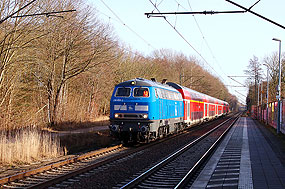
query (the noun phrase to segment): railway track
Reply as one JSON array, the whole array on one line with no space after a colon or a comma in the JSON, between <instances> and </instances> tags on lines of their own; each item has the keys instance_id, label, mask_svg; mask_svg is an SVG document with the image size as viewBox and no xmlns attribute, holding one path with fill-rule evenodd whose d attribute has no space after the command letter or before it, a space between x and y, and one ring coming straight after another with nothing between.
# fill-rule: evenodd
<instances>
[{"instance_id":1,"label":"railway track","mask_svg":"<svg viewBox=\"0 0 285 189\"><path fill-rule=\"evenodd\" d=\"M121 145L116 145L116 146L95 151L91 152L58 162L54 163L41 167L31 170L23 172L0 179L0 187L3 188L44 188L62 180L72 177L74 175L79 174L85 170L85 171L93 166L97 166L105 162L107 158L112 158L112 154L122 153L126 149Z\"/></svg>"},{"instance_id":2,"label":"railway track","mask_svg":"<svg viewBox=\"0 0 285 189\"><path fill-rule=\"evenodd\" d=\"M196 172L201 165L206 161L228 131L238 118L238 117L231 121L229 120L220 124L216 127L209 131L203 135L167 157L148 169L134 177L126 183L118 185L117 187L122 188L183 188L187 184L188 184L191 178ZM191 158L191 153L193 153L193 147L198 145L202 142L203 143L210 141L205 140L219 129L223 129L222 135L221 135L216 139L194 165ZM229 126L224 127L227 123Z\"/></svg>"},{"instance_id":3,"label":"railway track","mask_svg":"<svg viewBox=\"0 0 285 189\"><path fill-rule=\"evenodd\" d=\"M149 148L172 138L178 137L177 136L171 136L155 142L137 147L131 148L124 147L120 145L85 154L80 156L52 164L36 169L14 175L4 178L0 179L0 187L9 188L46 188L50 186L55 186L59 188L67 186L73 182L77 182L76 175L81 177L87 176L90 172L94 172L93 170L98 168L103 170L109 167L115 166L116 162L127 161L136 155L142 154L145 149ZM194 127L190 128L190 132L195 132L195 130L200 129L199 127ZM177 135L186 135L188 131L185 131Z\"/></svg>"}]
</instances>

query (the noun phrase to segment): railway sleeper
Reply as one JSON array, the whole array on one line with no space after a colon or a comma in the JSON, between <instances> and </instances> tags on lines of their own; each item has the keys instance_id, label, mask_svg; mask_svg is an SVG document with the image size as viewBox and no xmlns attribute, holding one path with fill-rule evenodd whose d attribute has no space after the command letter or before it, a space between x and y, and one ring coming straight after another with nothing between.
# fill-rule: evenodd
<instances>
[{"instance_id":1,"label":"railway sleeper","mask_svg":"<svg viewBox=\"0 0 285 189\"><path fill-rule=\"evenodd\" d=\"M166 178L165 176L157 175L153 175L149 178L152 179L157 179L162 180ZM168 178L167 179L167 180L172 181L178 181L176 180L182 178L179 176L173 176Z\"/></svg>"},{"instance_id":2,"label":"railway sleeper","mask_svg":"<svg viewBox=\"0 0 285 189\"><path fill-rule=\"evenodd\" d=\"M160 182L160 184L157 179L155 182L149 182L145 181L138 186L142 186L143 188L147 187L156 188L163 188L161 187L168 188L173 188L174 184L175 185L173 182L171 183Z\"/></svg>"}]
</instances>

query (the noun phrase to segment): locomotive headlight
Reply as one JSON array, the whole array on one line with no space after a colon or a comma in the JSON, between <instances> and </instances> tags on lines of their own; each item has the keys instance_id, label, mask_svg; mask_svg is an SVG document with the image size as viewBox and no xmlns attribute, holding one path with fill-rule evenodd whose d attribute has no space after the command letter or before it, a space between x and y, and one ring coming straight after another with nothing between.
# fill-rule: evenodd
<instances>
[{"instance_id":1,"label":"locomotive headlight","mask_svg":"<svg viewBox=\"0 0 285 189\"><path fill-rule=\"evenodd\" d=\"M149 118L148 117L148 114L144 114L143 117L145 119Z\"/></svg>"},{"instance_id":2,"label":"locomotive headlight","mask_svg":"<svg viewBox=\"0 0 285 189\"><path fill-rule=\"evenodd\" d=\"M117 118L119 117L119 114L115 114L114 117Z\"/></svg>"}]
</instances>

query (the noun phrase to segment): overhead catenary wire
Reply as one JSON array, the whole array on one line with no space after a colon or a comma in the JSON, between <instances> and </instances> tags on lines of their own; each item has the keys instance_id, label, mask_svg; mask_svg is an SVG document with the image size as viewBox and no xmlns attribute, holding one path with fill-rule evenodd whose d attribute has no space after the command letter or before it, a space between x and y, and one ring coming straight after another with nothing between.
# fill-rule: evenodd
<instances>
[{"instance_id":1,"label":"overhead catenary wire","mask_svg":"<svg viewBox=\"0 0 285 189\"><path fill-rule=\"evenodd\" d=\"M108 10L117 18L119 22L123 25L133 33L145 43L150 47L154 49L156 49L148 42L140 35L136 32L121 19L108 5L102 0L101 1Z\"/></svg>"},{"instance_id":2,"label":"overhead catenary wire","mask_svg":"<svg viewBox=\"0 0 285 189\"><path fill-rule=\"evenodd\" d=\"M187 44L201 57L204 61L220 78L225 84L229 82L231 85L232 83L232 81L231 80L227 82L223 79L223 78L208 62L202 55L202 54L193 47L179 31L175 28L173 26L166 18L159 10L157 5L155 4L150 0L149 0L150 2L155 8L155 9L159 12L154 14L159 16L152 16L155 17L160 17L164 18L167 23L172 27ZM207 41L205 38L196 18L194 16L194 19L199 30L202 36L214 59L217 63L220 69L224 75L228 78L227 74L225 73L216 59L216 58ZM221 13L244 13L247 11L227 11L217 12L211 11L214 13L212 14ZM177 4L179 4L179 6L187 10L187 9L182 6L182 5L175 0ZM234 89L230 85L227 86L232 90ZM188 2L190 9L192 9L190 4L188 0ZM152 13L154 12L153 10ZM211 12L210 10L209 12ZM241 98L240 100L242 100Z\"/></svg>"},{"instance_id":3,"label":"overhead catenary wire","mask_svg":"<svg viewBox=\"0 0 285 189\"><path fill-rule=\"evenodd\" d=\"M5 21L13 16L18 13L22 10L34 3L34 2L38 0L32 0L32 1L28 3L22 7L18 9L18 10L7 16L3 19L0 20L0 24L1 24Z\"/></svg>"},{"instance_id":4,"label":"overhead catenary wire","mask_svg":"<svg viewBox=\"0 0 285 189\"><path fill-rule=\"evenodd\" d=\"M118 22L119 22L126 27L138 37L146 43L146 44L154 49L156 49L141 36L125 23L110 7L102 0L100 1L105 5L107 9L111 11L113 15L117 18ZM223 79L219 73L213 68L201 54L201 53L194 48L180 32L165 18L165 19L168 23L182 38L195 52L199 55L210 68L223 80ZM157 7L157 4L155 4L150 0L150 1L157 10L159 11ZM200 30L201 32L204 39L206 39L205 38L201 30L200 28ZM158 5L162 3L163 1L164 0L160 1ZM207 46L210 46L207 43L206 41ZM213 54L210 48L209 48L212 54ZM178 7L179 9L179 4ZM110 16L109 19L111 18ZM198 23L197 24L198 26Z\"/></svg>"},{"instance_id":5,"label":"overhead catenary wire","mask_svg":"<svg viewBox=\"0 0 285 189\"><path fill-rule=\"evenodd\" d=\"M112 20L118 23L123 25L118 19L108 15L105 13L101 11L97 10L96 10L97 12L109 19L109 23L111 22L110 20ZM120 48L124 50L122 51L125 51L129 53L132 53L140 57L141 56L143 55L141 54L139 54L139 53L127 48L123 47ZM150 47L154 48L153 46Z\"/></svg>"},{"instance_id":6,"label":"overhead catenary wire","mask_svg":"<svg viewBox=\"0 0 285 189\"><path fill-rule=\"evenodd\" d=\"M205 35L204 35L200 26L195 16L196 15L192 15L196 25L208 49L216 63L219 67L219 68L223 74L227 77L227 75L223 70L220 64L216 58L216 57L213 52L213 51L210 46L207 40L206 39ZM175 0L177 4L179 4L183 9L187 11L188 9L183 6L176 0ZM189 0L187 1L188 3L188 5L191 11L192 11L192 7Z\"/></svg>"},{"instance_id":7,"label":"overhead catenary wire","mask_svg":"<svg viewBox=\"0 0 285 189\"><path fill-rule=\"evenodd\" d=\"M17 18L24 17L39 16L44 15L48 17L51 16L57 16L54 14L64 13L77 11L74 9L71 10L67 10L57 11L45 12L32 14L20 15L15 16L11 16L11 18ZM58 17L62 17L63 18L62 16L58 16Z\"/></svg>"},{"instance_id":8,"label":"overhead catenary wire","mask_svg":"<svg viewBox=\"0 0 285 189\"><path fill-rule=\"evenodd\" d=\"M202 59L217 75L218 76L223 80L223 79L219 73L211 66L201 53L197 50L196 49L182 34L183 33L181 33L174 27L172 23L170 23L165 16L163 16L164 20L169 24L180 37L193 49ZM157 5L152 2L152 0L149 0L149 1L154 7L158 12L159 14L160 12L160 11L157 6Z\"/></svg>"},{"instance_id":9,"label":"overhead catenary wire","mask_svg":"<svg viewBox=\"0 0 285 189\"><path fill-rule=\"evenodd\" d=\"M260 3L260 0L258 1L249 8L247 8L234 2L230 0L224 0L242 9L246 12L252 13L254 15L263 19L264 20L265 20L277 26L283 28L281 29L285 29L285 26L282 25L276 22L261 15L255 12L251 11L252 7L256 5L259 1Z\"/></svg>"},{"instance_id":10,"label":"overhead catenary wire","mask_svg":"<svg viewBox=\"0 0 285 189\"><path fill-rule=\"evenodd\" d=\"M166 19L165 15L169 15L172 14L177 16L177 14L212 14L229 13L246 13L248 12L254 14L254 15L259 17L269 22L282 28L283 29L285 29L285 26L282 25L276 22L261 15L255 12L254 12L250 10L262 0L260 0L256 1L251 7L247 8L232 1L228 0L225 0L228 2L244 10L242 11L219 11L215 12L213 11L195 12L162 12L158 11L158 13L144 13L148 16L146 17L158 17L155 15L159 15L159 17L163 17ZM176 0L174 1L178 2ZM188 0L188 4L189 2L189 0ZM221 70L223 71L222 68Z\"/></svg>"},{"instance_id":11,"label":"overhead catenary wire","mask_svg":"<svg viewBox=\"0 0 285 189\"><path fill-rule=\"evenodd\" d=\"M203 40L204 40L206 45L210 52L213 58L216 62L222 72L226 77L227 75L223 70L220 64L216 58L216 57L213 52L213 51L210 46L203 33L199 24L198 23L197 19L196 18L194 14L193 17L198 28L202 36ZM190 1L188 0L188 4L191 11L192 11L192 8L190 4Z\"/></svg>"}]
</instances>

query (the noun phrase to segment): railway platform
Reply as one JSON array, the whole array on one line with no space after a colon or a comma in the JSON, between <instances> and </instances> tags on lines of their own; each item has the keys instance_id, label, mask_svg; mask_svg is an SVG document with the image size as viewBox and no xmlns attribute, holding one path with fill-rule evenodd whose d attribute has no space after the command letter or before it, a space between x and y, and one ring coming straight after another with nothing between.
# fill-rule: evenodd
<instances>
[{"instance_id":1,"label":"railway platform","mask_svg":"<svg viewBox=\"0 0 285 189\"><path fill-rule=\"evenodd\" d=\"M252 119L248 117L241 117L230 130L228 134L224 139L192 185L191 188L247 188L269 188L267 189L276 188L285 188L285 147L283 142L279 140L277 136L273 134L265 127Z\"/></svg>"}]
</instances>

